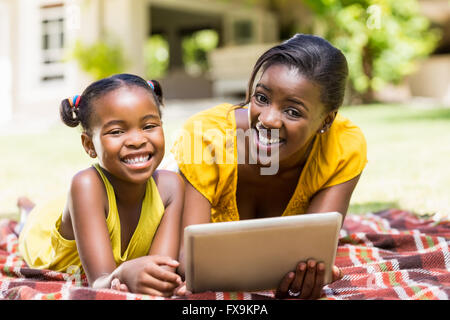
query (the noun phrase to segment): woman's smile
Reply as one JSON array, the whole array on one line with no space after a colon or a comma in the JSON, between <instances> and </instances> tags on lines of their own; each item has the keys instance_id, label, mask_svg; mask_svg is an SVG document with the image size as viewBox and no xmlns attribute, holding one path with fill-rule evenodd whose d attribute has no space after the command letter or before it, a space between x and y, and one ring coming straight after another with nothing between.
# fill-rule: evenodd
<instances>
[{"instance_id":1,"label":"woman's smile","mask_svg":"<svg viewBox=\"0 0 450 320\"><path fill-rule=\"evenodd\" d=\"M253 130L253 139L255 143L259 150L264 150L269 151L273 149L279 148L285 143L285 139L279 138L279 129L268 129L264 128L257 124Z\"/></svg>"}]
</instances>

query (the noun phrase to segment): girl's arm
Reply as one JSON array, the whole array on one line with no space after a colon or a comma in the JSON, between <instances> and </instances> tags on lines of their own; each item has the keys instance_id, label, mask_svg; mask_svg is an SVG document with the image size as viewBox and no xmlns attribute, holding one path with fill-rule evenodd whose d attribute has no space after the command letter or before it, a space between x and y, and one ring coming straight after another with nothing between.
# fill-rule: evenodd
<instances>
[{"instance_id":1,"label":"girl's arm","mask_svg":"<svg viewBox=\"0 0 450 320\"><path fill-rule=\"evenodd\" d=\"M181 233L180 226L184 200L184 183L182 178L177 174L173 172L165 170L157 170L154 177L156 183L165 207L165 212L153 240L149 253L149 255L161 255L168 256L176 260L178 259L179 248Z\"/></svg>"},{"instance_id":2,"label":"girl's arm","mask_svg":"<svg viewBox=\"0 0 450 320\"><path fill-rule=\"evenodd\" d=\"M69 208L72 225L78 251L82 264L90 285L94 288L111 288L112 280L117 279L133 292L162 296L171 296L174 290L181 282L180 277L173 272L164 269L163 266L170 266L175 269L179 263L173 260L178 250L178 245L169 245L169 251L160 251L160 255L146 256L127 261L116 267L109 236L109 232L106 224L107 198L103 184L95 171L88 169L76 175L73 179L69 196ZM155 236L156 242L160 241L158 234L164 233L159 230ZM175 234L179 233L179 219L178 221ZM178 211L170 209L168 216L177 216L169 213ZM178 187L173 189L179 191ZM164 221L160 222L165 225Z\"/></svg>"},{"instance_id":3,"label":"girl's arm","mask_svg":"<svg viewBox=\"0 0 450 320\"><path fill-rule=\"evenodd\" d=\"M68 209L74 237L76 241L78 253L89 283L92 287L109 287L111 279L109 276L116 268L106 222L107 198L105 190L103 185L94 169L90 168L75 175L72 181L68 199Z\"/></svg>"},{"instance_id":4,"label":"girl's arm","mask_svg":"<svg viewBox=\"0 0 450 320\"><path fill-rule=\"evenodd\" d=\"M153 176L163 203L165 210L163 216L153 239L151 247L147 256L136 259L123 264L121 274L118 278L119 282L114 287L120 290L126 291L132 287L134 291L143 292L148 294L169 296L173 295L175 289L181 285L181 277L175 273L175 269L180 265L177 260L179 250L181 217L184 200L184 183L181 177L177 174L173 172L165 170L157 170ZM156 265L148 261L156 259ZM126 285L123 289L120 286ZM144 268L140 267L144 264Z\"/></svg>"},{"instance_id":5,"label":"girl's arm","mask_svg":"<svg viewBox=\"0 0 450 320\"><path fill-rule=\"evenodd\" d=\"M311 260L299 262L295 271L287 274L282 280L275 295L279 298L290 298L289 294L289 290L294 293L301 292L296 298L307 299L316 299L320 297L324 283L325 269L323 263L310 259ZM336 211L343 215L343 222L349 206L351 196L359 180L360 174L358 176L344 183L329 187L320 191L313 197L307 210L307 213L320 213ZM342 276L340 270L335 266L333 266L332 275L332 281L336 281Z\"/></svg>"},{"instance_id":6,"label":"girl's arm","mask_svg":"<svg viewBox=\"0 0 450 320\"><path fill-rule=\"evenodd\" d=\"M197 224L207 223L211 222L211 205L207 198L205 197L182 175L185 183L185 194L183 212L182 220L181 225L181 234L180 249L179 258L180 264L178 268L178 273L184 278L185 273L184 252L184 228L190 225Z\"/></svg>"}]
</instances>

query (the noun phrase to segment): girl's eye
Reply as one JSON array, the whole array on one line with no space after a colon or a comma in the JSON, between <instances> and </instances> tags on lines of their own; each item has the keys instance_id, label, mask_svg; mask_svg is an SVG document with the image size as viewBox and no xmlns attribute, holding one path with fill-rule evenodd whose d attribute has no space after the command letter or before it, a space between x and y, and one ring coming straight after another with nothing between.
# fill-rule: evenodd
<instances>
[{"instance_id":1,"label":"girl's eye","mask_svg":"<svg viewBox=\"0 0 450 320\"><path fill-rule=\"evenodd\" d=\"M290 108L285 111L288 115L289 116L294 118L298 118L302 116L302 115L298 110L293 108Z\"/></svg>"},{"instance_id":2,"label":"girl's eye","mask_svg":"<svg viewBox=\"0 0 450 320\"><path fill-rule=\"evenodd\" d=\"M112 135L118 135L122 133L123 131L119 129L114 129L108 132L108 133Z\"/></svg>"},{"instance_id":3,"label":"girl's eye","mask_svg":"<svg viewBox=\"0 0 450 320\"><path fill-rule=\"evenodd\" d=\"M146 130L150 130L156 127L158 125L152 124L149 124L145 125L143 129Z\"/></svg>"},{"instance_id":4,"label":"girl's eye","mask_svg":"<svg viewBox=\"0 0 450 320\"><path fill-rule=\"evenodd\" d=\"M264 95L260 93L256 93L254 96L257 102L261 104L268 104L269 102L268 98Z\"/></svg>"}]
</instances>

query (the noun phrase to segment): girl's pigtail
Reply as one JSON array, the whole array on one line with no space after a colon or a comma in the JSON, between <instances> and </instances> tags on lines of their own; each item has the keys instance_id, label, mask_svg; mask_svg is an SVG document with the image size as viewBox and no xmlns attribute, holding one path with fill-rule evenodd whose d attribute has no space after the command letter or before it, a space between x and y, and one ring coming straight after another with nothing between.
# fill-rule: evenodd
<instances>
[{"instance_id":1,"label":"girl's pigtail","mask_svg":"<svg viewBox=\"0 0 450 320\"><path fill-rule=\"evenodd\" d=\"M163 105L163 94L162 89L160 83L156 80L151 80L150 79L149 84L152 88L157 98L159 103L162 105Z\"/></svg>"},{"instance_id":2,"label":"girl's pigtail","mask_svg":"<svg viewBox=\"0 0 450 320\"><path fill-rule=\"evenodd\" d=\"M79 125L80 124L80 120L78 116L78 108L79 98L78 100L77 107L74 107L73 102L73 98L63 99L60 105L60 117L64 124L65 124L70 127L75 127Z\"/></svg>"}]
</instances>

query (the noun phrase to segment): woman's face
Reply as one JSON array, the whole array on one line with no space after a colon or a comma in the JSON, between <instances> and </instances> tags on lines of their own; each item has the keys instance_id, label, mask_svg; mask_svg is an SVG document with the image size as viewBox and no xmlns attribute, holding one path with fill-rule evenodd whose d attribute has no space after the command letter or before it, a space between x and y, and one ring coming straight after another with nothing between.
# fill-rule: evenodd
<instances>
[{"instance_id":1,"label":"woman's face","mask_svg":"<svg viewBox=\"0 0 450 320\"><path fill-rule=\"evenodd\" d=\"M265 70L257 84L250 102L249 116L250 126L253 130L253 142L259 154L269 154L273 156L274 152L278 152L278 159L280 167L285 166L293 166L303 163L306 159L308 149L314 137L324 126L327 122L327 117L330 126L336 112L327 114L320 98L320 88L313 82L302 76L297 69L281 64L274 64ZM259 162L268 161L260 156Z\"/></svg>"},{"instance_id":2,"label":"woman's face","mask_svg":"<svg viewBox=\"0 0 450 320\"><path fill-rule=\"evenodd\" d=\"M108 93L94 102L95 106L95 113L92 120L92 134L90 147L84 149L89 152L93 149L98 157L100 165L115 177L133 183L144 183L149 179L160 163L164 155L164 136L159 112L152 96L145 89L137 87L123 87Z\"/></svg>"}]
</instances>

